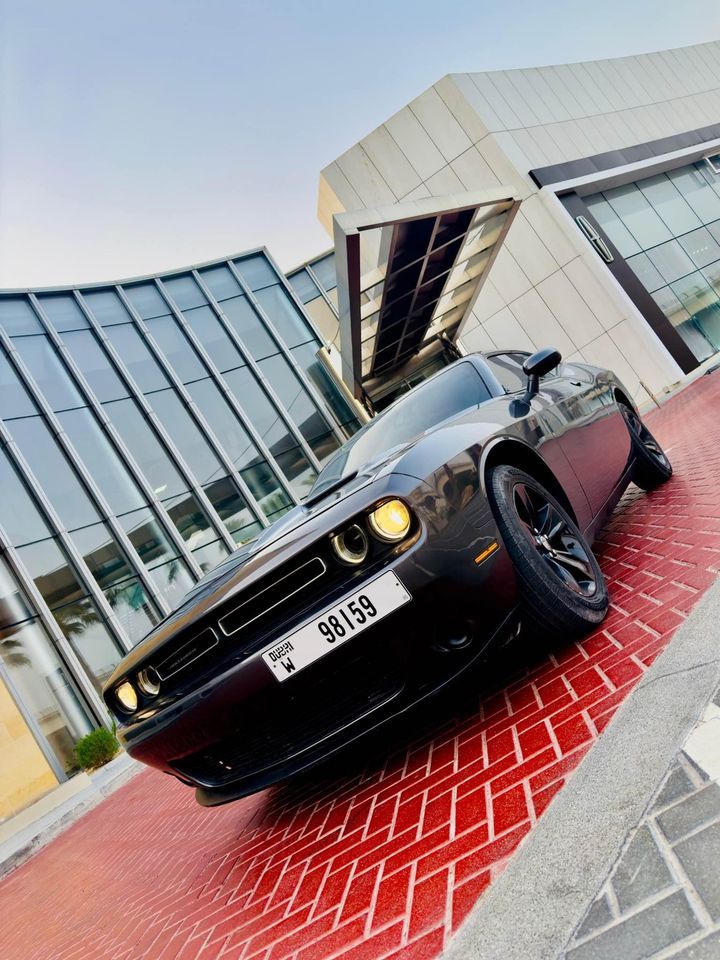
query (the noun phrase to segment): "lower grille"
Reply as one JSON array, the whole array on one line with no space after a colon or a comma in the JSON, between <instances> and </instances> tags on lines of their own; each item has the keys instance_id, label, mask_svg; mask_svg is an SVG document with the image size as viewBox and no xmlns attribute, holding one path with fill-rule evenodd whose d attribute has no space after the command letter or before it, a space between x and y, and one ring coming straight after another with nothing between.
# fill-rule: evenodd
<instances>
[{"instance_id":1,"label":"lower grille","mask_svg":"<svg viewBox=\"0 0 720 960\"><path fill-rule=\"evenodd\" d=\"M337 675L314 683L304 698L283 707L280 716L269 715L271 710L245 719L232 735L215 744L175 761L172 765L181 775L209 786L221 786L253 773L257 773L292 757L396 696L404 688L397 676L369 674L367 662L358 661L348 665L347 675L353 679L350 689L339 686Z\"/></svg>"}]
</instances>

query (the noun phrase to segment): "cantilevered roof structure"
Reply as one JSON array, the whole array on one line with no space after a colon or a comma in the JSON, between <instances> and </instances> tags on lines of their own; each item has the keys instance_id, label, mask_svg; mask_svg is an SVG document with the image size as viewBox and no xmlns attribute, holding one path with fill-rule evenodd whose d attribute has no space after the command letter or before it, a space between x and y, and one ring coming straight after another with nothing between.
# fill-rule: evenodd
<instances>
[{"instance_id":1,"label":"cantilevered roof structure","mask_svg":"<svg viewBox=\"0 0 720 960\"><path fill-rule=\"evenodd\" d=\"M474 302L521 202L508 187L397 203L390 206L338 214L333 218L339 297L342 377L356 397L372 397L419 357L432 355L445 342L454 340Z\"/></svg>"}]
</instances>

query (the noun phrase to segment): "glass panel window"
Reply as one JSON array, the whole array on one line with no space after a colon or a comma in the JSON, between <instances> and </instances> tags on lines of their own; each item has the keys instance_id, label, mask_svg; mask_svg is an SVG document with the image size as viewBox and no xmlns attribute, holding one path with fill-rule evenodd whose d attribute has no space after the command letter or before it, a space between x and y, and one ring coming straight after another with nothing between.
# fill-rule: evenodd
<instances>
[{"instance_id":1,"label":"glass panel window","mask_svg":"<svg viewBox=\"0 0 720 960\"><path fill-rule=\"evenodd\" d=\"M60 413L58 418L73 445L85 464L88 475L92 477L109 504L111 511L116 515L141 507L145 502L145 498L96 420L94 415L89 409L79 409Z\"/></svg>"},{"instance_id":2,"label":"glass panel window","mask_svg":"<svg viewBox=\"0 0 720 960\"><path fill-rule=\"evenodd\" d=\"M252 424L274 456L298 445L298 440L291 433L276 407L250 369L246 367L226 373L225 379L245 412L252 411Z\"/></svg>"},{"instance_id":3,"label":"glass panel window","mask_svg":"<svg viewBox=\"0 0 720 960\"><path fill-rule=\"evenodd\" d=\"M633 270L648 291L652 291L666 285L666 281L660 274L646 253L641 253L627 259L627 263Z\"/></svg>"},{"instance_id":4,"label":"glass panel window","mask_svg":"<svg viewBox=\"0 0 720 960\"><path fill-rule=\"evenodd\" d=\"M153 568L149 573L153 580L157 589L168 603L171 609L175 609L183 599L188 590L192 587L195 581L191 574L185 562L178 557L169 562Z\"/></svg>"},{"instance_id":5,"label":"glass panel window","mask_svg":"<svg viewBox=\"0 0 720 960\"><path fill-rule=\"evenodd\" d=\"M636 184L631 183L603 191L604 195L641 247L645 249L672 239L672 235Z\"/></svg>"},{"instance_id":6,"label":"glass panel window","mask_svg":"<svg viewBox=\"0 0 720 960\"><path fill-rule=\"evenodd\" d=\"M165 316L171 314L171 309L161 295L154 283L149 282L123 287L124 291L133 308L143 320Z\"/></svg>"},{"instance_id":7,"label":"glass panel window","mask_svg":"<svg viewBox=\"0 0 720 960\"><path fill-rule=\"evenodd\" d=\"M242 294L242 290L235 277L227 266L219 266L200 270L200 276L216 300L221 301Z\"/></svg>"},{"instance_id":8,"label":"glass panel window","mask_svg":"<svg viewBox=\"0 0 720 960\"><path fill-rule=\"evenodd\" d=\"M694 271L695 267L692 261L676 239L647 251L649 257L653 264L663 277L666 283L674 281Z\"/></svg>"},{"instance_id":9,"label":"glass panel window","mask_svg":"<svg viewBox=\"0 0 720 960\"><path fill-rule=\"evenodd\" d=\"M171 436L181 455L201 484L218 476L222 476L226 471L210 447L206 438L189 413L187 408L177 394L172 390L165 390L154 394L152 398L153 408ZM211 420L211 427L215 427Z\"/></svg>"},{"instance_id":10,"label":"glass panel window","mask_svg":"<svg viewBox=\"0 0 720 960\"><path fill-rule=\"evenodd\" d=\"M70 530L96 522L100 519L96 510L67 459L43 418L38 416L12 421L10 425L14 437L33 474L65 526Z\"/></svg>"},{"instance_id":11,"label":"glass panel window","mask_svg":"<svg viewBox=\"0 0 720 960\"><path fill-rule=\"evenodd\" d=\"M714 353L714 347L704 336L685 309L677 296L670 287L663 287L662 289L653 293L653 298L680 335L695 355L698 360L702 361Z\"/></svg>"},{"instance_id":12,"label":"glass panel window","mask_svg":"<svg viewBox=\"0 0 720 960\"><path fill-rule=\"evenodd\" d=\"M720 197L695 167L685 167L670 171L667 175L702 222L707 223L720 219Z\"/></svg>"},{"instance_id":13,"label":"glass panel window","mask_svg":"<svg viewBox=\"0 0 720 960\"><path fill-rule=\"evenodd\" d=\"M282 513L291 508L292 502L280 485L266 461L260 462L242 471L241 474L252 494L267 515Z\"/></svg>"},{"instance_id":14,"label":"glass panel window","mask_svg":"<svg viewBox=\"0 0 720 960\"><path fill-rule=\"evenodd\" d=\"M241 339L244 346L255 360L278 353L279 347L266 328L260 317L245 296L239 296L222 302L221 307L224 314L231 326Z\"/></svg>"},{"instance_id":15,"label":"glass panel window","mask_svg":"<svg viewBox=\"0 0 720 960\"><path fill-rule=\"evenodd\" d=\"M84 597L89 590L81 583L66 553L56 540L52 539L23 546L17 548L17 553L24 566L46 603L51 609L71 603Z\"/></svg>"},{"instance_id":16,"label":"glass panel window","mask_svg":"<svg viewBox=\"0 0 720 960\"><path fill-rule=\"evenodd\" d=\"M0 644L9 633L7 629L9 626L31 618L35 614L26 597L16 581L14 576L4 558L0 555Z\"/></svg>"},{"instance_id":17,"label":"glass panel window","mask_svg":"<svg viewBox=\"0 0 720 960\"><path fill-rule=\"evenodd\" d=\"M167 292L180 310L190 309L207 304L206 298L192 276L188 274L181 276L163 279L163 284Z\"/></svg>"},{"instance_id":18,"label":"glass panel window","mask_svg":"<svg viewBox=\"0 0 720 960\"><path fill-rule=\"evenodd\" d=\"M105 523L100 523L76 532L72 535L72 540L101 589L105 590L109 587L135 576L135 571L130 566L124 554Z\"/></svg>"},{"instance_id":19,"label":"glass panel window","mask_svg":"<svg viewBox=\"0 0 720 960\"><path fill-rule=\"evenodd\" d=\"M124 325L110 328L106 331L110 341L115 348L120 358L143 393L159 390L168 387L168 380L135 325Z\"/></svg>"},{"instance_id":20,"label":"glass panel window","mask_svg":"<svg viewBox=\"0 0 720 960\"><path fill-rule=\"evenodd\" d=\"M104 326L131 322L132 319L115 290L111 289L93 291L87 291L82 294L86 305L100 324Z\"/></svg>"},{"instance_id":21,"label":"glass panel window","mask_svg":"<svg viewBox=\"0 0 720 960\"><path fill-rule=\"evenodd\" d=\"M124 530L144 564L150 569L157 565L166 563L177 555L178 551L171 543L160 526L152 510L147 507L127 514L119 518L121 524Z\"/></svg>"},{"instance_id":22,"label":"glass panel window","mask_svg":"<svg viewBox=\"0 0 720 960\"><path fill-rule=\"evenodd\" d=\"M318 355L316 344L306 344L293 349L292 353L296 361L309 380L320 394L327 405L334 414L339 423L346 427L346 431L350 436L360 425L360 420L354 408L334 378Z\"/></svg>"},{"instance_id":23,"label":"glass panel window","mask_svg":"<svg viewBox=\"0 0 720 960\"><path fill-rule=\"evenodd\" d=\"M228 531L239 544L259 533L262 527L250 509L245 499L239 492L233 482L228 476L205 487L205 493L222 520ZM240 532L242 534L240 538L236 535Z\"/></svg>"},{"instance_id":24,"label":"glass panel window","mask_svg":"<svg viewBox=\"0 0 720 960\"><path fill-rule=\"evenodd\" d=\"M198 549L193 554L194 558L199 565L204 575L214 568L228 556L230 551L222 541L218 540L212 543Z\"/></svg>"},{"instance_id":25,"label":"glass panel window","mask_svg":"<svg viewBox=\"0 0 720 960\"><path fill-rule=\"evenodd\" d=\"M715 351L720 350L720 303L714 290L707 282L699 271L671 285L674 292L690 315L695 325L714 348Z\"/></svg>"},{"instance_id":26,"label":"glass panel window","mask_svg":"<svg viewBox=\"0 0 720 960\"><path fill-rule=\"evenodd\" d=\"M217 533L194 495L187 493L167 501L164 505L170 517L188 546L192 550L217 538Z\"/></svg>"},{"instance_id":27,"label":"glass panel window","mask_svg":"<svg viewBox=\"0 0 720 960\"><path fill-rule=\"evenodd\" d=\"M151 428L135 401L129 399L107 403L104 407L130 451L134 459L147 478L155 495L162 500L175 495L187 489L187 485L175 467L157 435Z\"/></svg>"},{"instance_id":28,"label":"glass panel window","mask_svg":"<svg viewBox=\"0 0 720 960\"><path fill-rule=\"evenodd\" d=\"M12 544L18 545L51 537L50 531L35 503L11 462L5 450L0 449L0 489L3 493L0 497L0 523Z\"/></svg>"},{"instance_id":29,"label":"glass panel window","mask_svg":"<svg viewBox=\"0 0 720 960\"><path fill-rule=\"evenodd\" d=\"M88 596L79 600L54 610L53 615L60 629L66 638L97 691L101 692L101 687L123 655L121 647L109 631L96 606Z\"/></svg>"},{"instance_id":30,"label":"glass panel window","mask_svg":"<svg viewBox=\"0 0 720 960\"><path fill-rule=\"evenodd\" d=\"M321 285L325 291L329 291L337 287L337 282L334 253L331 253L321 259L314 261L310 266Z\"/></svg>"},{"instance_id":31,"label":"glass panel window","mask_svg":"<svg viewBox=\"0 0 720 960\"><path fill-rule=\"evenodd\" d=\"M261 307L287 345L291 347L315 339L315 335L311 330L286 291L278 284L257 291L255 295Z\"/></svg>"},{"instance_id":32,"label":"glass panel window","mask_svg":"<svg viewBox=\"0 0 720 960\"><path fill-rule=\"evenodd\" d=\"M613 208L604 198L602 194L598 194L585 198L586 205L593 216L623 257L629 257L641 251L640 246Z\"/></svg>"},{"instance_id":33,"label":"glass panel window","mask_svg":"<svg viewBox=\"0 0 720 960\"><path fill-rule=\"evenodd\" d=\"M651 177L638 182L638 187L660 216L668 227L672 234L676 236L699 227L701 223L687 202L670 179L664 173L657 176Z\"/></svg>"},{"instance_id":34,"label":"glass panel window","mask_svg":"<svg viewBox=\"0 0 720 960\"><path fill-rule=\"evenodd\" d=\"M213 362L221 372L244 365L245 361L211 307L207 306L184 311L184 315Z\"/></svg>"},{"instance_id":35,"label":"glass panel window","mask_svg":"<svg viewBox=\"0 0 720 960\"><path fill-rule=\"evenodd\" d=\"M63 294L39 295L38 300L41 308L58 333L89 328L89 323L72 293Z\"/></svg>"},{"instance_id":36,"label":"glass panel window","mask_svg":"<svg viewBox=\"0 0 720 960\"><path fill-rule=\"evenodd\" d=\"M320 294L319 288L306 270L302 269L291 276L287 277L288 281L293 288L299 299L305 304L317 298Z\"/></svg>"},{"instance_id":37,"label":"glass panel window","mask_svg":"<svg viewBox=\"0 0 720 960\"><path fill-rule=\"evenodd\" d=\"M128 390L112 365L109 357L103 349L92 331L78 331L65 333L62 340L98 400L102 402L120 399L128 396Z\"/></svg>"},{"instance_id":38,"label":"glass panel window","mask_svg":"<svg viewBox=\"0 0 720 960\"><path fill-rule=\"evenodd\" d=\"M257 255L233 261L244 282L254 291L278 282L278 277L265 256L261 255Z\"/></svg>"},{"instance_id":39,"label":"glass panel window","mask_svg":"<svg viewBox=\"0 0 720 960\"><path fill-rule=\"evenodd\" d=\"M105 595L123 631L133 645L139 643L161 619L148 597L139 579L135 578L131 580L126 580L107 589Z\"/></svg>"},{"instance_id":40,"label":"glass panel window","mask_svg":"<svg viewBox=\"0 0 720 960\"><path fill-rule=\"evenodd\" d=\"M317 407L284 356L278 355L259 362L259 366L277 394L291 418L298 426L304 438L309 442L328 433L329 424Z\"/></svg>"},{"instance_id":41,"label":"glass panel window","mask_svg":"<svg viewBox=\"0 0 720 960\"><path fill-rule=\"evenodd\" d=\"M208 371L183 331L172 316L151 319L146 322L150 334L156 341L170 364L183 383L187 383L208 376Z\"/></svg>"},{"instance_id":42,"label":"glass panel window","mask_svg":"<svg viewBox=\"0 0 720 960\"><path fill-rule=\"evenodd\" d=\"M74 743L92 729L94 725L67 669L60 661L45 630L38 621L24 623L12 635L12 644L9 648L6 642L0 643L0 654L25 707L33 717L46 741L63 769L75 766Z\"/></svg>"},{"instance_id":43,"label":"glass panel window","mask_svg":"<svg viewBox=\"0 0 720 960\"><path fill-rule=\"evenodd\" d=\"M704 267L711 263L720 259L720 245L705 227L703 227L679 238L680 243L691 258L697 267Z\"/></svg>"},{"instance_id":44,"label":"glass panel window","mask_svg":"<svg viewBox=\"0 0 720 960\"><path fill-rule=\"evenodd\" d=\"M339 336L339 318L322 296L317 296L315 299L305 304L305 311L314 323L326 343L333 344L337 343ZM314 348L318 345L313 344Z\"/></svg>"},{"instance_id":45,"label":"glass panel window","mask_svg":"<svg viewBox=\"0 0 720 960\"><path fill-rule=\"evenodd\" d=\"M317 471L312 467L302 449L299 446L276 455L278 465L289 482L294 494L299 500L305 497L309 491L317 476ZM328 457L337 447L337 443L329 445L326 453Z\"/></svg>"},{"instance_id":46,"label":"glass panel window","mask_svg":"<svg viewBox=\"0 0 720 960\"><path fill-rule=\"evenodd\" d=\"M217 386L213 381L206 379L189 385L188 390L219 441L238 469L242 469L259 459L258 451L244 427L240 422ZM205 481L215 477L205 476ZM222 476L227 470L217 475Z\"/></svg>"},{"instance_id":47,"label":"glass panel window","mask_svg":"<svg viewBox=\"0 0 720 960\"><path fill-rule=\"evenodd\" d=\"M10 336L26 334L43 333L43 327L26 297L0 297L0 324Z\"/></svg>"},{"instance_id":48,"label":"glass panel window","mask_svg":"<svg viewBox=\"0 0 720 960\"><path fill-rule=\"evenodd\" d=\"M13 342L39 388L52 409L56 411L84 405L84 401L54 347L45 336L17 337Z\"/></svg>"},{"instance_id":49,"label":"glass panel window","mask_svg":"<svg viewBox=\"0 0 720 960\"><path fill-rule=\"evenodd\" d=\"M8 420L17 417L29 416L37 414L38 410L4 351L0 348L0 414L4 420Z\"/></svg>"}]
</instances>

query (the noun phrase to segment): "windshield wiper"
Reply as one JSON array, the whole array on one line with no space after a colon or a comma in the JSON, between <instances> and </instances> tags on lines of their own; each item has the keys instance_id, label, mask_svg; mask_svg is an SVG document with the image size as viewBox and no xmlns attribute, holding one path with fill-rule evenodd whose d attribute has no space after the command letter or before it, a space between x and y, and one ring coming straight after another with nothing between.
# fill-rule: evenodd
<instances>
[{"instance_id":1,"label":"windshield wiper","mask_svg":"<svg viewBox=\"0 0 720 960\"><path fill-rule=\"evenodd\" d=\"M311 494L303 503L303 505L312 505L352 480L357 476L358 471L356 470L322 487L316 492Z\"/></svg>"}]
</instances>

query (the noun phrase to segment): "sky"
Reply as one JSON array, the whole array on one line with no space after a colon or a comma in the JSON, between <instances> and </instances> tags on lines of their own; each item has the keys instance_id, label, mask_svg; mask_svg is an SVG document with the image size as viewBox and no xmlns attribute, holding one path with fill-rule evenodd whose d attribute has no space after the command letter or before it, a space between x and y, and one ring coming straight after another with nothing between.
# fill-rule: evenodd
<instances>
[{"instance_id":1,"label":"sky","mask_svg":"<svg viewBox=\"0 0 720 960\"><path fill-rule=\"evenodd\" d=\"M0 287L9 288L114 280L178 267L266 245L285 270L331 246L316 216L318 173L328 163L446 73L519 67L632 54L720 38L720 5L701 0L608 0L592 5L572 0L353 0L121 0L0 0Z\"/></svg>"}]
</instances>

